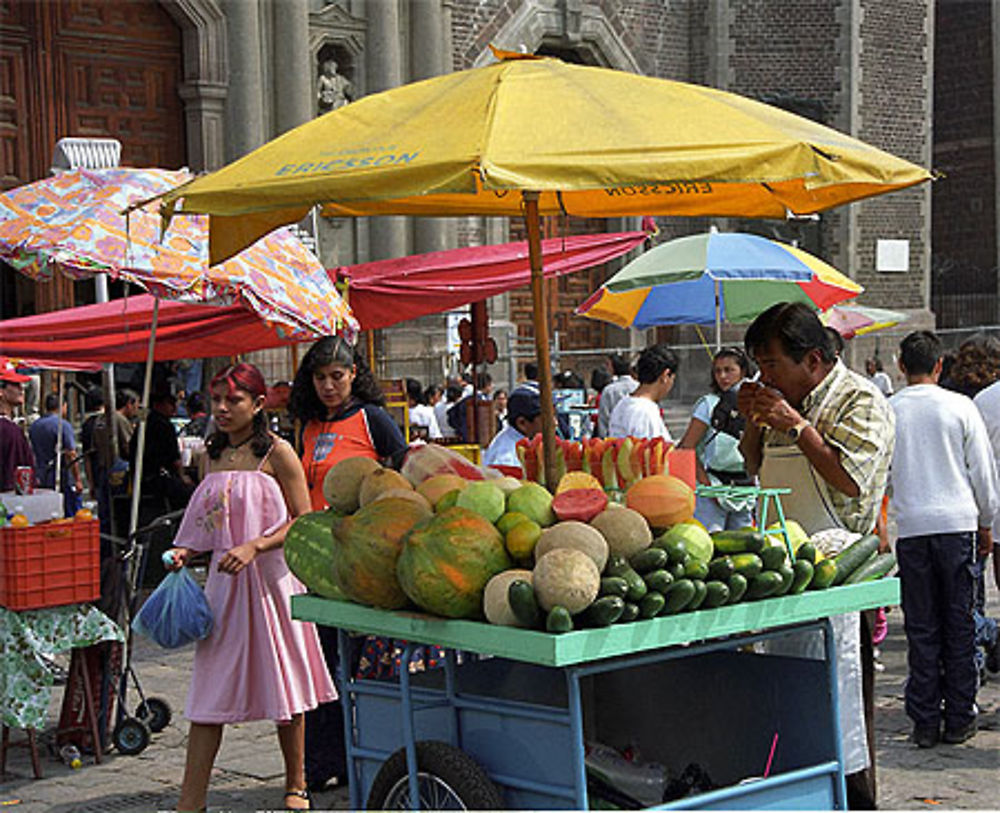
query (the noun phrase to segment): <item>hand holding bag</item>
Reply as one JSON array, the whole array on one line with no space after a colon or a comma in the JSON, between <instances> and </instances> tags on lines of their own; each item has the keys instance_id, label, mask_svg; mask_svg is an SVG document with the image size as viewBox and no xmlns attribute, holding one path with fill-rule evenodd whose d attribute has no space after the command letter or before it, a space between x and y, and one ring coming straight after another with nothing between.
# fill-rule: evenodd
<instances>
[{"instance_id":1,"label":"hand holding bag","mask_svg":"<svg viewBox=\"0 0 1000 813\"><path fill-rule=\"evenodd\" d=\"M213 625L212 611L202 590L186 567L169 573L147 599L132 623L132 629L167 649L177 648L191 642L204 639L211 633Z\"/></svg>"}]
</instances>

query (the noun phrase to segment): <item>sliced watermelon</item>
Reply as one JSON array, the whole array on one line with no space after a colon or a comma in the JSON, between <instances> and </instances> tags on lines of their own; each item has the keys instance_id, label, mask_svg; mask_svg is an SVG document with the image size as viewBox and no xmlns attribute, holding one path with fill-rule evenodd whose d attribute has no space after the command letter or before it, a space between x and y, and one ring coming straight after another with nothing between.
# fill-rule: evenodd
<instances>
[{"instance_id":1,"label":"sliced watermelon","mask_svg":"<svg viewBox=\"0 0 1000 813\"><path fill-rule=\"evenodd\" d=\"M590 488L591 489L569 489L558 494L553 498L551 506L559 521L575 520L587 523L607 508L608 500L607 494L602 490Z\"/></svg>"}]
</instances>

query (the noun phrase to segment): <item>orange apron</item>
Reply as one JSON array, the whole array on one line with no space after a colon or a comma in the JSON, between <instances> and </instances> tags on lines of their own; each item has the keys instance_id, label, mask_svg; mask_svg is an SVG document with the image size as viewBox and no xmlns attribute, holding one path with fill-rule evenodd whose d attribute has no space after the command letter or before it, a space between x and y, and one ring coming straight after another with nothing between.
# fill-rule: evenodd
<instances>
[{"instance_id":1,"label":"orange apron","mask_svg":"<svg viewBox=\"0 0 1000 813\"><path fill-rule=\"evenodd\" d=\"M328 507L323 491L324 477L331 467L340 461L352 457L379 458L372 442L363 409L359 409L355 414L345 419L336 421L308 421L303 433L302 446L303 450L302 461L305 471L313 510L322 510Z\"/></svg>"}]
</instances>

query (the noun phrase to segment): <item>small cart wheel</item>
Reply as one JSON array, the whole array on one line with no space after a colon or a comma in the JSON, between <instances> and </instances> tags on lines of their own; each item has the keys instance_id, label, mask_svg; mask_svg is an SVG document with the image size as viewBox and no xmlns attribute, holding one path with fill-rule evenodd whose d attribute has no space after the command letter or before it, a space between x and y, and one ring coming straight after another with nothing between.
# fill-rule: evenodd
<instances>
[{"instance_id":1,"label":"small cart wheel","mask_svg":"<svg viewBox=\"0 0 1000 813\"><path fill-rule=\"evenodd\" d=\"M167 727L172 717L172 711L168 703L161 698L149 697L136 708L135 717L144 722L152 733L158 733Z\"/></svg>"},{"instance_id":2,"label":"small cart wheel","mask_svg":"<svg viewBox=\"0 0 1000 813\"><path fill-rule=\"evenodd\" d=\"M444 742L424 741L416 743L418 774L419 808L423 810L497 810L506 807L497 787L478 764L463 752ZM410 810L416 807L411 803L405 747L392 754L381 767L372 784L367 803L367 809L381 809Z\"/></svg>"},{"instance_id":3,"label":"small cart wheel","mask_svg":"<svg viewBox=\"0 0 1000 813\"><path fill-rule=\"evenodd\" d=\"M146 723L136 718L126 717L115 728L112 735L112 742L119 753L125 755L136 755L142 752L150 742L151 736L150 730Z\"/></svg>"}]
</instances>

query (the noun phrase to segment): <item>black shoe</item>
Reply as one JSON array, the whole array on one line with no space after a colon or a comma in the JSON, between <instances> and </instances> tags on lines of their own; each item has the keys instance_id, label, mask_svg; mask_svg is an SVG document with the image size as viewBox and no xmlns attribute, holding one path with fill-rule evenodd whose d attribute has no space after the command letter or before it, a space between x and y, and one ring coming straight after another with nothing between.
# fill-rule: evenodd
<instances>
[{"instance_id":1,"label":"black shoe","mask_svg":"<svg viewBox=\"0 0 1000 813\"><path fill-rule=\"evenodd\" d=\"M991 645L984 647L986 658L985 664L987 670L994 674L1000 673L1000 633L998 633L997 638L993 641Z\"/></svg>"},{"instance_id":2,"label":"black shoe","mask_svg":"<svg viewBox=\"0 0 1000 813\"><path fill-rule=\"evenodd\" d=\"M939 741L939 728L936 726L915 726L913 732L912 738L914 743L919 747L924 749L934 747Z\"/></svg>"},{"instance_id":3,"label":"black shoe","mask_svg":"<svg viewBox=\"0 0 1000 813\"><path fill-rule=\"evenodd\" d=\"M975 718L968 723L962 726L955 728L946 727L942 739L945 743L952 744L960 744L972 738L977 732L978 728L976 719Z\"/></svg>"}]
</instances>

